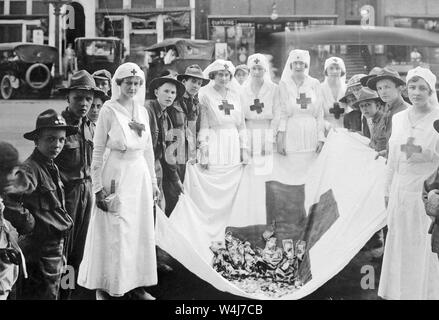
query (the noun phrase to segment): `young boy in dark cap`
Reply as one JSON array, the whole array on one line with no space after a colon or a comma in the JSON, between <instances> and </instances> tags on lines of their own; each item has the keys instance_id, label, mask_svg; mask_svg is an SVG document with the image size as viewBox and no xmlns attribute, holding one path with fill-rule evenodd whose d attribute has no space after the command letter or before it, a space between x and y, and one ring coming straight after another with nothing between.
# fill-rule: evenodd
<instances>
[{"instance_id":1,"label":"young boy in dark cap","mask_svg":"<svg viewBox=\"0 0 439 320\"><path fill-rule=\"evenodd\" d=\"M183 185L177 170L177 153L179 134L177 130L174 130L175 124L168 112L176 99L180 99L184 94L186 89L182 83L170 76L164 76L152 80L149 86L149 92L155 95L156 99L147 101L145 105L149 115L150 127L155 157L157 182L159 187L163 192L165 203L165 212L168 216L171 212L170 209L177 196L183 192Z\"/></svg>"},{"instance_id":2,"label":"young boy in dark cap","mask_svg":"<svg viewBox=\"0 0 439 320\"><path fill-rule=\"evenodd\" d=\"M356 100L353 105L354 108L359 108L363 116L367 119L369 132L370 132L370 142L369 146L378 152L386 149L387 142L386 137L386 130L383 113L379 109L381 101L377 93L373 91L368 88L362 88L359 93L357 102Z\"/></svg>"},{"instance_id":3,"label":"young boy in dark cap","mask_svg":"<svg viewBox=\"0 0 439 320\"><path fill-rule=\"evenodd\" d=\"M63 148L59 155L55 160L60 172L61 179L65 187L66 205L66 210L72 218L74 222L73 228L66 241L66 249L67 263L73 267L77 275L82 260L86 237L93 203L92 196L91 169L90 171L92 158L94 126L87 116L95 96L103 95L102 91L96 87L93 77L86 70L81 70L73 74L69 87L60 89L60 92L65 94L67 98L68 106L61 114L68 125L78 127L78 131L74 134L67 137ZM71 292L69 292L66 297L71 297Z\"/></svg>"},{"instance_id":4,"label":"young boy in dark cap","mask_svg":"<svg viewBox=\"0 0 439 320\"><path fill-rule=\"evenodd\" d=\"M410 105L403 100L402 91L405 85L404 79L403 81L396 70L389 68L381 68L375 77L370 78L367 82L367 86L371 89L376 91L381 99L385 103L384 112L386 131L386 143L388 144L391 135L393 115L408 108ZM387 157L387 149L380 151L379 156Z\"/></svg>"},{"instance_id":5,"label":"young boy in dark cap","mask_svg":"<svg viewBox=\"0 0 439 320\"><path fill-rule=\"evenodd\" d=\"M178 99L170 106L166 110L173 124L174 132L177 137L177 143L175 153L176 158L177 172L182 183L184 179L187 161L191 161L191 163L195 163L196 159L196 137L199 127L197 131L197 123L199 111L199 101L197 96L199 89L207 84L211 80L203 78L203 73L201 69L198 65L192 65L187 67L184 74L178 74L177 79L185 86L185 92L183 96ZM173 188L174 184L167 185L168 181L163 181L166 200L166 214L169 216L178 201L179 192Z\"/></svg>"},{"instance_id":6,"label":"young boy in dark cap","mask_svg":"<svg viewBox=\"0 0 439 320\"><path fill-rule=\"evenodd\" d=\"M360 79L367 75L363 74L357 74L352 76L347 83L347 87L346 91L345 96L338 101L345 104L349 108L353 109L345 115L343 119L343 127L351 131L358 132L362 131L362 116L361 112L359 108L352 106L357 99L358 91L361 90L361 86Z\"/></svg>"},{"instance_id":7,"label":"young boy in dark cap","mask_svg":"<svg viewBox=\"0 0 439 320\"><path fill-rule=\"evenodd\" d=\"M67 125L65 119L54 110L49 109L39 115L36 122L36 129L23 135L25 139L34 141L35 148L32 154L19 168L30 182L30 189L23 195L22 204L33 216L35 220L35 225L31 234L25 236L20 243L27 262L28 279L24 281L21 290L21 299L40 299L53 300L58 299L61 277L63 270L63 259L64 241L73 225L72 219L65 208L64 188L54 159L59 155L65 143L67 137L77 133L77 127Z\"/></svg>"}]
</instances>

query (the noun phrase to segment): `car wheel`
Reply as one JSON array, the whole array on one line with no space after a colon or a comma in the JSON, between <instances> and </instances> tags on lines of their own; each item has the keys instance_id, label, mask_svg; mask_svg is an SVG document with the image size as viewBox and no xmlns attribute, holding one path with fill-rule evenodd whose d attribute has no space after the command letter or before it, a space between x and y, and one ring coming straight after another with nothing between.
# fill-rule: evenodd
<instances>
[{"instance_id":1,"label":"car wheel","mask_svg":"<svg viewBox=\"0 0 439 320\"><path fill-rule=\"evenodd\" d=\"M6 100L11 99L14 97L15 93L16 90L13 88L9 75L3 75L3 76L0 83L0 94L2 98Z\"/></svg>"}]
</instances>

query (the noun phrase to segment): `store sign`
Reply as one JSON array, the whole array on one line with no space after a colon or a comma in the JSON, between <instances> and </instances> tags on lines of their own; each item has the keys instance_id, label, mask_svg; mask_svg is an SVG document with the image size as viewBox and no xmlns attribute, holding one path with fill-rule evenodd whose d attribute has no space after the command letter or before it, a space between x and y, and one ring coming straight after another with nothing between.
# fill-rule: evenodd
<instances>
[{"instance_id":1,"label":"store sign","mask_svg":"<svg viewBox=\"0 0 439 320\"><path fill-rule=\"evenodd\" d=\"M216 20L211 20L211 26L215 27L216 26L234 26L236 24L236 20L232 19L214 19Z\"/></svg>"},{"instance_id":2,"label":"store sign","mask_svg":"<svg viewBox=\"0 0 439 320\"><path fill-rule=\"evenodd\" d=\"M308 23L308 25L333 25L335 24L335 20L325 19L321 19L317 20L313 19L310 19Z\"/></svg>"}]
</instances>

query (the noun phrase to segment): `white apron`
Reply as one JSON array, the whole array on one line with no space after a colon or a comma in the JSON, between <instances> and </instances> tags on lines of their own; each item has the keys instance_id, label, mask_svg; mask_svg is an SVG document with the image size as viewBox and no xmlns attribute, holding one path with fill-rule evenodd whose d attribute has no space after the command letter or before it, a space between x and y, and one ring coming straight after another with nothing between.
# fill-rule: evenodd
<instances>
[{"instance_id":1,"label":"white apron","mask_svg":"<svg viewBox=\"0 0 439 320\"><path fill-rule=\"evenodd\" d=\"M276 136L280 118L280 107L278 101L278 87L276 84L265 81L257 95L252 91L250 81L244 84L241 93L241 98L243 110L245 118L247 133L248 145L253 155L270 154L273 150L274 137Z\"/></svg>"},{"instance_id":2,"label":"white apron","mask_svg":"<svg viewBox=\"0 0 439 320\"><path fill-rule=\"evenodd\" d=\"M433 128L433 121L439 118L439 109L434 110L418 122L413 129L408 117L409 108L393 116L392 133L389 143L390 150L388 164L389 178L393 177L390 189L387 220L388 228L378 295L386 299L423 299L439 299L439 261L437 255L431 252L431 236L428 231L431 221L426 214L422 198L423 183L437 168L439 164L439 158L437 153L439 141L439 135ZM407 159L406 153L401 151L401 147L407 144L409 137L414 137L413 144L422 148L422 153L417 150Z\"/></svg>"},{"instance_id":3,"label":"white apron","mask_svg":"<svg viewBox=\"0 0 439 320\"><path fill-rule=\"evenodd\" d=\"M338 91L336 99L334 97L331 89L327 81L325 81L321 84L323 105L324 112L325 128L327 130L332 127L333 128L343 128L343 116L352 110L345 109L343 114L340 115L339 119L336 119L334 114L329 111L334 107L334 103L339 101L345 94L346 90L346 85L342 82ZM340 108L347 108L341 102L340 104Z\"/></svg>"},{"instance_id":4,"label":"white apron","mask_svg":"<svg viewBox=\"0 0 439 320\"><path fill-rule=\"evenodd\" d=\"M212 86L208 85L200 90L199 95L200 104L202 105L201 114L200 134L199 137L200 143L206 142L208 146L208 158L209 165L216 166L232 166L241 163L241 157L240 148L246 146L245 127L245 122L241 107L241 103L239 95L233 90L228 91L226 98L227 104L223 104L223 98ZM229 109L232 104L234 109Z\"/></svg>"},{"instance_id":5,"label":"white apron","mask_svg":"<svg viewBox=\"0 0 439 320\"><path fill-rule=\"evenodd\" d=\"M157 280L155 242L151 177L144 154L152 151L151 138L148 123L148 117L144 108L139 113L140 122L146 125L146 129L140 138L135 131L129 129L128 124L131 120L122 110L123 107L115 103L108 103L109 109L101 111L100 116L109 118L100 120L109 122L107 146L110 152L102 170L102 185L106 190L110 190L111 179L116 181L116 193L119 197L121 205L118 212L105 212L101 210L94 204L84 252L84 257L80 267L78 281L80 285L90 289L101 289L113 296L121 296L129 291L138 287L156 285Z\"/></svg>"},{"instance_id":6,"label":"white apron","mask_svg":"<svg viewBox=\"0 0 439 320\"><path fill-rule=\"evenodd\" d=\"M301 152L315 152L318 141L323 141L324 137L323 116L323 112L320 97L320 83L315 79L307 76L303 84L298 88L291 80L289 84L281 81L279 87L281 103L283 104L284 121L286 121L286 153Z\"/></svg>"}]
</instances>

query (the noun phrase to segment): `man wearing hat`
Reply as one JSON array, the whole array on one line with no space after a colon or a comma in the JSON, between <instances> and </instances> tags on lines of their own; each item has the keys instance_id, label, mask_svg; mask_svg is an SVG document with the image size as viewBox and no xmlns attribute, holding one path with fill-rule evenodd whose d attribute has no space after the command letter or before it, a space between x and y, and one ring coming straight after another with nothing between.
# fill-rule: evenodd
<instances>
[{"instance_id":1,"label":"man wearing hat","mask_svg":"<svg viewBox=\"0 0 439 320\"><path fill-rule=\"evenodd\" d=\"M19 241L26 259L28 278L23 281L20 298L27 299L42 299L53 300L58 299L63 265L63 258L64 242L73 225L73 220L67 212L65 206L64 189L57 166L54 161L61 151L68 137L76 134L79 128L68 125L63 117L50 108L39 115L36 122L36 129L24 134L24 138L35 142L35 149L29 158L24 162L20 168L29 184L29 189L22 197L22 206L30 212L35 220L35 225L31 234L25 236Z\"/></svg>"},{"instance_id":2,"label":"man wearing hat","mask_svg":"<svg viewBox=\"0 0 439 320\"><path fill-rule=\"evenodd\" d=\"M397 71L390 68L381 68L375 77L370 78L367 82L367 86L371 89L377 91L380 98L385 104L384 110L387 144L390 138L392 127L392 119L395 114L408 108L410 105L403 100L402 91L406 83L402 80ZM387 150L382 150L379 154L379 156L387 157Z\"/></svg>"},{"instance_id":3,"label":"man wearing hat","mask_svg":"<svg viewBox=\"0 0 439 320\"><path fill-rule=\"evenodd\" d=\"M186 168L186 162L190 160L195 163L196 157L196 137L199 130L199 122L197 121L200 109L198 97L198 92L200 88L208 84L210 80L205 78L201 69L198 65L192 65L187 67L184 74L178 74L177 79L185 86L185 92L183 96L175 101L172 105L167 108L166 111L170 118L174 128L174 132L177 136L177 143L175 152L177 169L180 181L183 182ZM176 204L181 190L174 188L178 185L165 179L163 180L163 189L166 201L166 214L169 216Z\"/></svg>"},{"instance_id":4,"label":"man wearing hat","mask_svg":"<svg viewBox=\"0 0 439 320\"><path fill-rule=\"evenodd\" d=\"M68 107L61 113L68 125L74 126L78 127L78 132L66 138L65 146L55 161L59 168L60 172L61 178L65 186L66 202L66 208L74 222L74 226L66 242L66 247L67 263L72 266L77 274L82 257L89 223L92 205L92 188L90 170L93 148L93 127L91 121L87 118L87 114L93 102L95 95L103 95L103 92L96 87L93 77L86 70L81 70L72 75L70 86L59 90L67 95Z\"/></svg>"},{"instance_id":5,"label":"man wearing hat","mask_svg":"<svg viewBox=\"0 0 439 320\"><path fill-rule=\"evenodd\" d=\"M431 248L432 252L437 253L439 259L439 168L424 182L422 195L427 215L429 215L432 220L428 233L431 234ZM434 121L434 128L439 134L439 120Z\"/></svg>"},{"instance_id":6,"label":"man wearing hat","mask_svg":"<svg viewBox=\"0 0 439 320\"><path fill-rule=\"evenodd\" d=\"M179 81L170 76L164 76L152 80L149 86L149 92L155 95L156 99L146 101L145 106L149 115L150 126L155 158L155 164L158 186L163 192L165 198L166 206L165 213L169 215L171 212L168 208L168 200L171 208L174 199L174 195L177 194L177 199L179 194L183 192L183 185L178 173L177 166L177 158L179 143L178 143L180 135L176 129L175 118L174 123L168 112L174 103L176 99L181 99L186 91L185 86Z\"/></svg>"}]
</instances>

